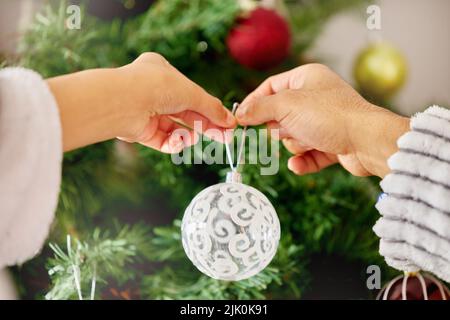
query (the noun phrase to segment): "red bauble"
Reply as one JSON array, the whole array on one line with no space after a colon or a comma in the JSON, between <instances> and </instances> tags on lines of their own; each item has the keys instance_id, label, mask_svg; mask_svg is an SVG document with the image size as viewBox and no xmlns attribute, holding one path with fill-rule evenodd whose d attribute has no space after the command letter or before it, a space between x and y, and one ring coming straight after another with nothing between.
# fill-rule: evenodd
<instances>
[{"instance_id":1,"label":"red bauble","mask_svg":"<svg viewBox=\"0 0 450 320\"><path fill-rule=\"evenodd\" d=\"M273 10L258 8L251 12L249 16L238 20L236 26L232 28L226 40L228 48L232 57L241 64L249 68L261 70L270 68L275 66L281 62L288 56L291 43L291 37L288 23L279 15Z\"/></svg>"},{"instance_id":2,"label":"red bauble","mask_svg":"<svg viewBox=\"0 0 450 320\"><path fill-rule=\"evenodd\" d=\"M448 288L438 280L430 275L426 274L421 275L417 274L418 275L400 276L394 279L383 288L378 295L377 299L380 300L450 300L450 292ZM419 278L422 278L423 282L421 282ZM405 277L407 277L405 283L404 281ZM424 295L426 290L426 298Z\"/></svg>"}]
</instances>

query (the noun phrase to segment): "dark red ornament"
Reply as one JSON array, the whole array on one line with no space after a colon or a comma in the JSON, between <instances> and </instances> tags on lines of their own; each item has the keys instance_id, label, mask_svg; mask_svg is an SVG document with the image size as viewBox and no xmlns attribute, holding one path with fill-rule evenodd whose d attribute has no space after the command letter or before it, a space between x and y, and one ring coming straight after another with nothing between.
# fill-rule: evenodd
<instances>
[{"instance_id":1,"label":"dark red ornament","mask_svg":"<svg viewBox=\"0 0 450 320\"><path fill-rule=\"evenodd\" d=\"M251 12L248 16L238 19L237 23L231 30L226 40L227 46L232 57L242 65L252 69L262 70L270 68L275 66L282 62L289 54L291 43L291 36L288 23L276 11L262 8L257 8Z\"/></svg>"},{"instance_id":2,"label":"dark red ornament","mask_svg":"<svg viewBox=\"0 0 450 320\"><path fill-rule=\"evenodd\" d=\"M418 273L416 274L406 274L395 278L386 285L380 292L377 297L378 300L450 300L450 292L447 287L434 277L428 274L422 274Z\"/></svg>"}]
</instances>

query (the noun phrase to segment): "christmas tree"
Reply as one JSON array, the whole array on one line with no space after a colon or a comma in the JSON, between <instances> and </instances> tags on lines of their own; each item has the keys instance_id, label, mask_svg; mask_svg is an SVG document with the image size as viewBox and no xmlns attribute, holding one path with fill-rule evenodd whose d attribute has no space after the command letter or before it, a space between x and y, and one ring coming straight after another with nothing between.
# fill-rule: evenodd
<instances>
[{"instance_id":1,"label":"christmas tree","mask_svg":"<svg viewBox=\"0 0 450 320\"><path fill-rule=\"evenodd\" d=\"M186 257L181 245L180 217L192 198L202 189L223 179L227 168L223 165L174 165L168 156L140 146L111 141L67 153L64 158L63 179L56 219L49 240L50 245L41 255L16 270L16 275L25 296L52 299L107 298L136 299L240 299L301 298L310 281L310 258L316 254L335 254L358 261L364 265L377 264L387 269L378 253L378 240L371 229L378 215L374 207L379 191L375 181L368 178L356 178L336 166L317 174L300 177L293 176L286 167L288 155L286 150L280 150L280 169L277 175L261 176L259 164L245 166L244 181L267 195L276 209L280 219L282 234L279 248L273 261L264 271L249 279L237 282L218 281L201 274ZM82 31L68 29L65 25L67 2L62 1L56 6L48 6L40 13L22 41L17 64L39 71L45 78L95 67L112 67L127 64L143 52L154 51L163 55L178 69L229 106L234 101L241 101L247 93L269 75L305 63L304 53L313 43L327 19L340 11L360 5L363 1L347 0L277 1L279 16L290 27L289 54L279 65L264 65L264 71L241 62L256 59L270 62L272 57L261 57L265 52L233 53L230 30L242 23L243 1L230 0L156 1L142 14L126 19L103 20L83 11ZM31 285L29 279L41 273L44 264L48 273L38 285ZM165 225L156 227L147 221L161 219ZM253 39L237 39L245 42Z\"/></svg>"}]
</instances>

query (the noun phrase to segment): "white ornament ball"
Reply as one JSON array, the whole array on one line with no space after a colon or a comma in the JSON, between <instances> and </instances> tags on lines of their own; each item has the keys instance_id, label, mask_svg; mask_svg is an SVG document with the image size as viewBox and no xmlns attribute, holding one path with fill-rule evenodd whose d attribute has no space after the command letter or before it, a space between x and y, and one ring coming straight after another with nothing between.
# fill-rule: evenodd
<instances>
[{"instance_id":1,"label":"white ornament ball","mask_svg":"<svg viewBox=\"0 0 450 320\"><path fill-rule=\"evenodd\" d=\"M264 194L252 187L238 182L225 182L208 187L199 193L191 202L185 212L182 222L182 243L187 256L200 271L214 279L236 281L248 278L262 271L270 262L276 253L280 237L280 224L275 210Z\"/></svg>"}]
</instances>

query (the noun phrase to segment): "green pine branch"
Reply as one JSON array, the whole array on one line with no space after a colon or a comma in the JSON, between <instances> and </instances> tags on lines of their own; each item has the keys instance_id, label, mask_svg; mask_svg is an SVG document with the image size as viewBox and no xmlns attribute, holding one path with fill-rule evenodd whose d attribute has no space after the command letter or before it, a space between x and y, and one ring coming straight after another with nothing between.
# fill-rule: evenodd
<instances>
[{"instance_id":1,"label":"green pine branch","mask_svg":"<svg viewBox=\"0 0 450 320\"><path fill-rule=\"evenodd\" d=\"M111 50L111 48L118 47L123 44L123 35L120 21L114 21L110 23L104 23L88 15L83 6L81 13L82 24L80 29L68 29L66 25L68 0L58 1L58 6L46 5L42 12L38 13L33 23L29 28L19 46L20 65L38 71L44 78L92 68L117 66L125 63L128 59L124 50Z\"/></svg>"},{"instance_id":2,"label":"green pine branch","mask_svg":"<svg viewBox=\"0 0 450 320\"><path fill-rule=\"evenodd\" d=\"M238 1L232 0L194 0L190 1L180 0L159 1L152 6L149 11L140 18L127 25L128 35L128 46L136 52L155 51L163 55L177 67L185 67L191 65L193 61L197 61L208 52L214 51L223 52L225 48L224 41L230 27L239 13Z\"/></svg>"},{"instance_id":3,"label":"green pine branch","mask_svg":"<svg viewBox=\"0 0 450 320\"><path fill-rule=\"evenodd\" d=\"M54 257L48 260L48 272L51 279L51 288L44 298L51 300L56 299L78 299L77 281L79 284L82 297L89 297L91 293L93 282L96 287L107 284L107 280L114 280L120 283L134 277L135 273L125 272L124 267L128 264L137 261L144 252L148 252L150 243L148 241L149 231L147 227L137 224L132 227L126 226L119 230L116 235L112 236L107 232L102 233L99 229L95 229L91 238L81 241L76 239L74 243L68 235L65 249L56 244L49 244L54 253Z\"/></svg>"},{"instance_id":4,"label":"green pine branch","mask_svg":"<svg viewBox=\"0 0 450 320\"><path fill-rule=\"evenodd\" d=\"M289 236L283 237L274 260L268 267L258 274L248 279L236 282L232 282L216 280L204 275L193 266L186 256L181 245L180 230L181 220L175 220L173 225L169 227L159 227L154 229L154 235L151 241L151 252L148 258L153 261L164 263L164 267L152 274L144 276L141 287L142 298L151 299L265 299L269 297L300 297L303 288L308 278L304 269L304 264L298 259L304 252L303 247L293 244Z\"/></svg>"}]
</instances>

